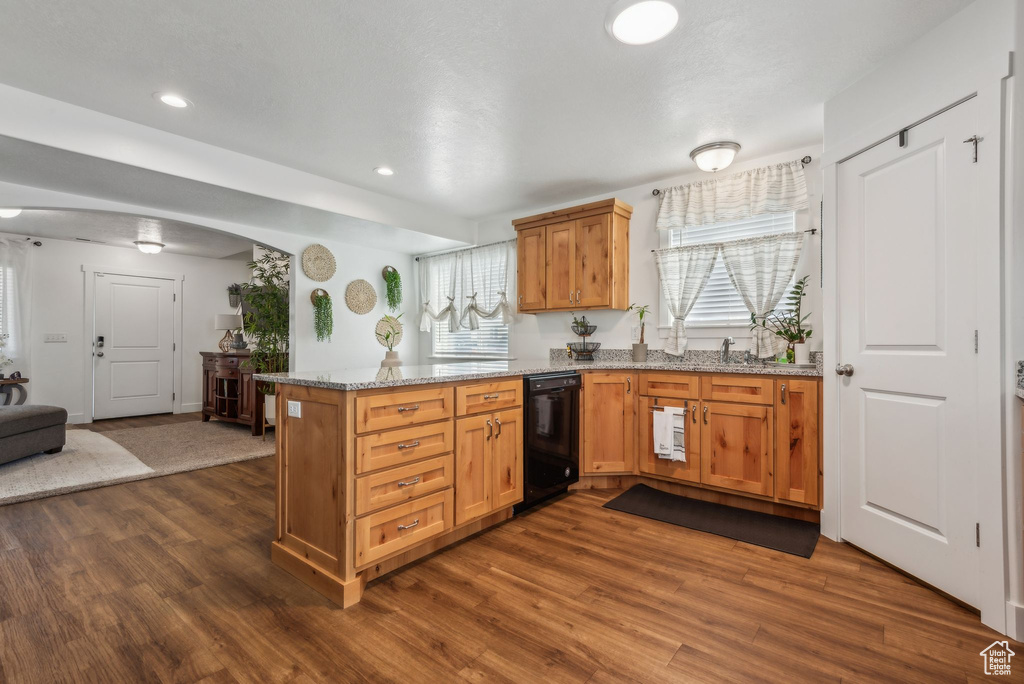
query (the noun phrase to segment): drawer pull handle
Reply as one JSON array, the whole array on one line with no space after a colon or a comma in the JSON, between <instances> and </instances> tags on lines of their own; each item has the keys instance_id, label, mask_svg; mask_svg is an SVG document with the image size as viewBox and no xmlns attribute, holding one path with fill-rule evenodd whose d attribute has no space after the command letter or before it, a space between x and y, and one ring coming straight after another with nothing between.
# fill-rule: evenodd
<instances>
[{"instance_id":1,"label":"drawer pull handle","mask_svg":"<svg viewBox=\"0 0 1024 684\"><path fill-rule=\"evenodd\" d=\"M708 419L707 415L708 411L708 406L704 406L703 411L703 421L706 426L708 423Z\"/></svg>"},{"instance_id":2,"label":"drawer pull handle","mask_svg":"<svg viewBox=\"0 0 1024 684\"><path fill-rule=\"evenodd\" d=\"M486 425L488 426L489 430L488 434L486 438L488 440L490 440L493 434L493 425L491 420L487 420Z\"/></svg>"},{"instance_id":3,"label":"drawer pull handle","mask_svg":"<svg viewBox=\"0 0 1024 684\"><path fill-rule=\"evenodd\" d=\"M418 525L420 521L417 518L414 522L408 525L398 525L397 528L400 531L410 529Z\"/></svg>"},{"instance_id":4,"label":"drawer pull handle","mask_svg":"<svg viewBox=\"0 0 1024 684\"><path fill-rule=\"evenodd\" d=\"M399 450L413 448L420 446L420 440L415 441L408 444L398 444L397 447Z\"/></svg>"},{"instance_id":5,"label":"drawer pull handle","mask_svg":"<svg viewBox=\"0 0 1024 684\"><path fill-rule=\"evenodd\" d=\"M697 416L696 418L697 410L697 406L696 404L692 407L691 414L692 418L692 422L693 424L697 424Z\"/></svg>"},{"instance_id":6,"label":"drawer pull handle","mask_svg":"<svg viewBox=\"0 0 1024 684\"><path fill-rule=\"evenodd\" d=\"M498 399L499 398L499 394L495 393L497 394L487 394L483 395L483 399L486 400Z\"/></svg>"},{"instance_id":7,"label":"drawer pull handle","mask_svg":"<svg viewBox=\"0 0 1024 684\"><path fill-rule=\"evenodd\" d=\"M414 411L419 410L420 406L418 404L410 407L401 406L396 409L400 413L410 411Z\"/></svg>"},{"instance_id":8,"label":"drawer pull handle","mask_svg":"<svg viewBox=\"0 0 1024 684\"><path fill-rule=\"evenodd\" d=\"M415 478L409 481L405 482L399 481L396 486L400 487L411 486L420 483L420 476L416 476Z\"/></svg>"}]
</instances>

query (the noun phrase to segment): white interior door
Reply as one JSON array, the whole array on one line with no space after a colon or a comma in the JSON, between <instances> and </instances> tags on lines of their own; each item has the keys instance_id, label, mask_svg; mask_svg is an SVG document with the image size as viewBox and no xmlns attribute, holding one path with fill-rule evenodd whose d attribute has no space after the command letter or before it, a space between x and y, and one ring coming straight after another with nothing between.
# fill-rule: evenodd
<instances>
[{"instance_id":1,"label":"white interior door","mask_svg":"<svg viewBox=\"0 0 1024 684\"><path fill-rule=\"evenodd\" d=\"M173 376L174 303L173 280L102 273L96 273L94 285L94 418L99 419L171 412L173 408Z\"/></svg>"},{"instance_id":2,"label":"white interior door","mask_svg":"<svg viewBox=\"0 0 1024 684\"><path fill-rule=\"evenodd\" d=\"M978 177L972 146L962 142L976 133L976 102L971 99L911 129L904 148L893 138L838 165L838 361L853 366L853 375L840 377L839 414L841 477L841 535L846 540L971 605L979 605L979 554L976 545L977 502L975 425L977 410L976 302L978 273L975 234Z\"/></svg>"}]
</instances>

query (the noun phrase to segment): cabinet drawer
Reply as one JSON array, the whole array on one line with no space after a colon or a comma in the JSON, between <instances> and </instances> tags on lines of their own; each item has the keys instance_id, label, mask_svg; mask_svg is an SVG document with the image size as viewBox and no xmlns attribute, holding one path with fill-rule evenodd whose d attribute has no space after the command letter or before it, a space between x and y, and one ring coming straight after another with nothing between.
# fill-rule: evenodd
<instances>
[{"instance_id":1,"label":"cabinet drawer","mask_svg":"<svg viewBox=\"0 0 1024 684\"><path fill-rule=\"evenodd\" d=\"M216 379L239 379L239 370L236 368L224 368L218 366L214 372Z\"/></svg>"},{"instance_id":2,"label":"cabinet drawer","mask_svg":"<svg viewBox=\"0 0 1024 684\"><path fill-rule=\"evenodd\" d=\"M737 403L772 405L774 401L774 379L752 376L706 375L702 377L701 398L706 401L721 401Z\"/></svg>"},{"instance_id":3,"label":"cabinet drawer","mask_svg":"<svg viewBox=\"0 0 1024 684\"><path fill-rule=\"evenodd\" d=\"M449 487L453 484L453 454L441 456L359 477L355 480L356 502L356 515L359 516L427 494Z\"/></svg>"},{"instance_id":4,"label":"cabinet drawer","mask_svg":"<svg viewBox=\"0 0 1024 684\"><path fill-rule=\"evenodd\" d=\"M363 433L392 428L419 424L453 417L453 392L451 387L394 392L356 397L356 433Z\"/></svg>"},{"instance_id":5,"label":"cabinet drawer","mask_svg":"<svg viewBox=\"0 0 1024 684\"><path fill-rule=\"evenodd\" d=\"M503 409L521 405L523 384L521 379L514 380L475 384L456 387L456 407L458 416Z\"/></svg>"},{"instance_id":6,"label":"cabinet drawer","mask_svg":"<svg viewBox=\"0 0 1024 684\"><path fill-rule=\"evenodd\" d=\"M237 368L239 365L239 358L236 356L224 356L216 359L216 363L218 367L233 368Z\"/></svg>"},{"instance_id":7,"label":"cabinet drawer","mask_svg":"<svg viewBox=\"0 0 1024 684\"><path fill-rule=\"evenodd\" d=\"M450 530L453 525L454 492L450 488L357 519L355 525L355 566L361 567L382 559Z\"/></svg>"},{"instance_id":8,"label":"cabinet drawer","mask_svg":"<svg viewBox=\"0 0 1024 684\"><path fill-rule=\"evenodd\" d=\"M376 470L405 464L431 456L447 453L453 451L453 424L450 421L362 436L356 438L356 474L362 474Z\"/></svg>"},{"instance_id":9,"label":"cabinet drawer","mask_svg":"<svg viewBox=\"0 0 1024 684\"><path fill-rule=\"evenodd\" d=\"M670 372L668 373L641 373L639 382L641 395L685 399L699 399L700 377L696 374L690 374Z\"/></svg>"}]
</instances>

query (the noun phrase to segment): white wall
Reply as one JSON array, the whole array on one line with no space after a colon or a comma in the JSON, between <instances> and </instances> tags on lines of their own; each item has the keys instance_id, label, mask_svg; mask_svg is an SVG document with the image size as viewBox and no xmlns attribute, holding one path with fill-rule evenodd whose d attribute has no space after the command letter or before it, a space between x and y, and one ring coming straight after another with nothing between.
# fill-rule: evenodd
<instances>
[{"instance_id":1,"label":"white wall","mask_svg":"<svg viewBox=\"0 0 1024 684\"><path fill-rule=\"evenodd\" d=\"M485 244L515 237L511 223L513 219L606 198L615 197L633 206L634 210L630 224L630 302L648 303L658 312L660 287L651 250L661 247L660 236L654 228L659 202L651 190L707 179L710 175L696 170L690 173L589 197L575 198L553 206L533 206L483 219L479 226L477 244ZM574 339L569 327L571 319L567 313L518 314L512 332L512 353L519 358L547 358L549 348L559 348ZM810 154L812 161L805 169L809 198L809 210L798 212L797 229L819 228L821 185L819 157L821 146L811 146L757 159L740 159L724 173L733 173L770 164L794 160ZM810 320L814 334L810 341L811 350L821 350L820 232L812 236L808 233L797 272L798 276L811 274L805 308L813 314ZM634 315L620 311L587 311L587 318L599 327L594 339L606 348L630 348ZM734 336L737 350L748 348L750 336L747 326L706 329L692 327L687 328L690 349L717 349L726 335ZM651 349L664 348L664 337L648 325L645 338ZM429 335L423 334L420 339L424 357L431 351ZM658 326L668 326L669 320L660 320L659 312L652 321Z\"/></svg>"},{"instance_id":2,"label":"white wall","mask_svg":"<svg viewBox=\"0 0 1024 684\"><path fill-rule=\"evenodd\" d=\"M248 281L249 273L244 261L167 254L145 255L135 249L42 238L43 246L31 248L31 367L25 375L30 377L29 391L31 403L62 406L68 410L72 422L91 421L91 407L84 401L92 378L86 377L82 355L92 340L85 336L85 276L81 266L88 265L183 274L182 299L182 412L201 410L202 392L200 351L217 351L217 344L224 333L213 329L215 314L231 313L226 292L227 284ZM43 343L45 333L67 333L68 343Z\"/></svg>"}]
</instances>

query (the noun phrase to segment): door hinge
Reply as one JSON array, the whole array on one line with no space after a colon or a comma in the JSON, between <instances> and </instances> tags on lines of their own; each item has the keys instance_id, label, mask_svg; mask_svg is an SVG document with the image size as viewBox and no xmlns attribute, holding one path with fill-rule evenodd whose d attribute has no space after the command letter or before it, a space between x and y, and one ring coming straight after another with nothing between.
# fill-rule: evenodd
<instances>
[{"instance_id":1,"label":"door hinge","mask_svg":"<svg viewBox=\"0 0 1024 684\"><path fill-rule=\"evenodd\" d=\"M974 351L976 355L979 350L979 333L977 329L975 329L974 334Z\"/></svg>"},{"instance_id":2,"label":"door hinge","mask_svg":"<svg viewBox=\"0 0 1024 684\"><path fill-rule=\"evenodd\" d=\"M976 523L976 546L980 548L980 523Z\"/></svg>"}]
</instances>

